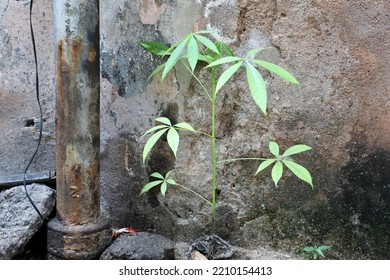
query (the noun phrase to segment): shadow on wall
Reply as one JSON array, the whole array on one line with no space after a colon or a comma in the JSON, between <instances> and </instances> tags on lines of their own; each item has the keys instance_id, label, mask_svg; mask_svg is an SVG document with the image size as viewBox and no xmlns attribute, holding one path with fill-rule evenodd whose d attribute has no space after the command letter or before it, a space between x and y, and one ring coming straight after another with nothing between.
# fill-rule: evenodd
<instances>
[{"instance_id":1,"label":"shadow on wall","mask_svg":"<svg viewBox=\"0 0 390 280\"><path fill-rule=\"evenodd\" d=\"M357 137L348 144L346 148L350 153L350 162L339 171L338 178L338 185L335 192L328 194L329 205L315 209L313 213L305 213L312 217L311 222L319 227L319 238L323 240L331 240L336 244L333 248L341 254L338 258L347 259L390 259L390 175L388 171L390 164L390 152L385 150L370 150L363 137Z\"/></svg>"}]
</instances>

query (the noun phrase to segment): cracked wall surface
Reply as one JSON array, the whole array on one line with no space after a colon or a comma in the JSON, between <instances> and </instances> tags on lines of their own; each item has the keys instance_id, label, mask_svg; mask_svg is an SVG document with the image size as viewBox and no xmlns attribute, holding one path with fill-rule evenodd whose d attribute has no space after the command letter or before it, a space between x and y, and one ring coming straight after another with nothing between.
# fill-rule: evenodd
<instances>
[{"instance_id":1,"label":"cracked wall surface","mask_svg":"<svg viewBox=\"0 0 390 280\"><path fill-rule=\"evenodd\" d=\"M205 195L210 196L210 158L209 139L202 137L183 136L176 161L163 141L158 143L158 151L153 152L146 167L142 166L142 133L152 126L156 117L164 116L178 122L186 121L201 131L209 131L209 104L197 83L187 75L184 68L176 67L162 83L158 76L148 81L149 73L161 62L140 47L139 41L159 41L170 45L189 32L207 28L213 30L215 39L227 42L237 55L244 55L249 48L274 47L258 54L259 58L276 63L293 73L300 82L299 86L291 85L264 71L269 94L268 117L263 117L249 95L244 73L238 74L220 91L217 106L217 133L219 158L266 156L268 142L275 139L283 149L296 143L304 143L313 147L312 151L296 158L312 172L315 190L288 174L276 189L267 174L254 177L257 165L247 161L231 163L219 166L218 207L218 233L233 244L248 247L268 246L295 251L309 244L332 244L331 257L343 259L389 258L390 180L387 171L390 159L389 88L389 55L390 2L383 0L364 1L234 0L143 0L135 1L121 0L114 3L101 1L101 175L102 193L115 227L132 227L164 234L176 240L188 241L210 230L210 209L207 204L179 188L172 188L164 198L156 190L139 197L140 188L148 181L148 172L166 171L176 166L175 180ZM0 7L0 128L3 132L0 141L0 176L21 173L37 140L38 122L25 122L38 117L34 96L34 72L28 26L28 1L2 1ZM34 23L37 34L41 89L45 116L43 146L32 169L38 171L54 168L54 81L50 0L40 0L34 10ZM209 77L201 73L201 79L207 82Z\"/></svg>"}]
</instances>

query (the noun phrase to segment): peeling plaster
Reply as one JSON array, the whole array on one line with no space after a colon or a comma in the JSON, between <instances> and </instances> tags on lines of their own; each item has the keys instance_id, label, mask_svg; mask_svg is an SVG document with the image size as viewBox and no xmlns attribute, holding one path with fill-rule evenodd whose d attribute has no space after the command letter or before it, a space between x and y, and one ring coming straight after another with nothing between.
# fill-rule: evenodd
<instances>
[{"instance_id":1,"label":"peeling plaster","mask_svg":"<svg viewBox=\"0 0 390 280\"><path fill-rule=\"evenodd\" d=\"M139 16L143 24L152 25L156 24L160 19L160 15L164 13L166 8L166 4L162 4L160 5L153 0L140 0L140 4Z\"/></svg>"},{"instance_id":2,"label":"peeling plaster","mask_svg":"<svg viewBox=\"0 0 390 280\"><path fill-rule=\"evenodd\" d=\"M212 19L215 10L219 11L223 10L229 12L230 9L236 10L237 6L236 4L236 0L217 0L208 3L205 7L204 12L204 16L207 20L207 29L213 31L213 35L216 40L224 42L228 44L234 43L237 39L236 35L230 34L226 34L226 26L218 21ZM232 26L237 26L237 21L234 25ZM234 20L234 16L233 18L232 20Z\"/></svg>"}]
</instances>

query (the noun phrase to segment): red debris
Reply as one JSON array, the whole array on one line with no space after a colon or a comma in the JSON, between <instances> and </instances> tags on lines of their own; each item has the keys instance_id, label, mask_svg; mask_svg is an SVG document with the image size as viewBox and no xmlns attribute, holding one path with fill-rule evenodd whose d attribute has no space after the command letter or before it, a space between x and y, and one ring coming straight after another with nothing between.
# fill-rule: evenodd
<instances>
[{"instance_id":1,"label":"red debris","mask_svg":"<svg viewBox=\"0 0 390 280\"><path fill-rule=\"evenodd\" d=\"M130 234L139 232L141 231L130 227L126 227L128 228L123 228L115 230L113 230L113 239L117 238L120 235L124 233Z\"/></svg>"}]
</instances>

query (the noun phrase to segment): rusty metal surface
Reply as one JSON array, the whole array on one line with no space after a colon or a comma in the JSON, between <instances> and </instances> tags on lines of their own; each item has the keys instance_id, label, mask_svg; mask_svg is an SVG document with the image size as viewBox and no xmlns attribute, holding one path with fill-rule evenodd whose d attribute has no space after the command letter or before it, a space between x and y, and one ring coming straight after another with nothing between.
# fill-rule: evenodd
<instances>
[{"instance_id":1,"label":"rusty metal surface","mask_svg":"<svg viewBox=\"0 0 390 280\"><path fill-rule=\"evenodd\" d=\"M112 231L107 222L103 220L99 223L86 225L74 226L69 226L56 219L52 219L48 224L48 259L70 259L75 260L94 259L98 259L101 253L112 240Z\"/></svg>"},{"instance_id":2,"label":"rusty metal surface","mask_svg":"<svg viewBox=\"0 0 390 280\"><path fill-rule=\"evenodd\" d=\"M101 213L100 204L100 104L99 33L99 0L53 0L53 6L55 30L56 58L56 162L57 192L56 217L48 222L48 251L52 259L96 259L100 253L110 242L112 238L112 231L107 218Z\"/></svg>"},{"instance_id":3,"label":"rusty metal surface","mask_svg":"<svg viewBox=\"0 0 390 280\"><path fill-rule=\"evenodd\" d=\"M99 182L99 158L100 140L99 105L99 14L98 7L99 1L93 0L54 0L53 7L55 18L56 65L57 70L56 75L57 82L56 129L57 144L56 157L57 181L57 217L72 225L79 225L96 222L100 216Z\"/></svg>"}]
</instances>

